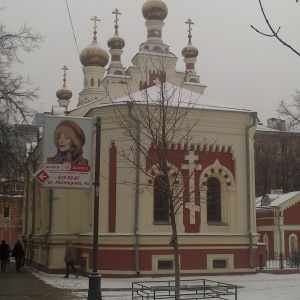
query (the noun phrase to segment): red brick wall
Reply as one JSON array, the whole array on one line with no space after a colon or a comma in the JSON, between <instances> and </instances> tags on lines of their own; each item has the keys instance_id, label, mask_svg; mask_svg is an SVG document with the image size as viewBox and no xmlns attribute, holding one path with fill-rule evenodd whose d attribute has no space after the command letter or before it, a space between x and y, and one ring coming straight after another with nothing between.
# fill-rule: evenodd
<instances>
[{"instance_id":1,"label":"red brick wall","mask_svg":"<svg viewBox=\"0 0 300 300\"><path fill-rule=\"evenodd\" d=\"M283 214L284 218L284 224L287 225L300 225L300 213L299 215L300 207L300 202L298 202L298 203L284 210Z\"/></svg>"}]
</instances>

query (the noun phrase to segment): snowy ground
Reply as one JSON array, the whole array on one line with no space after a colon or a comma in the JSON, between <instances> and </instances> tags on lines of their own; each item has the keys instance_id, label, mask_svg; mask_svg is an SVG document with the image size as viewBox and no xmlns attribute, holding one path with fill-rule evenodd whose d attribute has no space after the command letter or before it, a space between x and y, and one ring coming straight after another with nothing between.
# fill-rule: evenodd
<instances>
[{"instance_id":1,"label":"snowy ground","mask_svg":"<svg viewBox=\"0 0 300 300\"><path fill-rule=\"evenodd\" d=\"M198 277L201 278L218 281L239 286L238 287L238 299L245 300L300 300L300 274L279 275L265 274L259 273L261 274L249 275L235 275ZM71 274L69 279L64 279L62 275L58 275L48 274L31 269L30 269L32 273L45 282L58 288L74 290L74 295L87 299L88 283L88 278L79 276L78 280ZM144 278L140 279L134 278L124 278L120 279L102 278L100 286L106 290L102 291L102 299L107 300L111 299L118 300L127 300L131 299L131 291L129 290L133 281L160 280L157 278ZM182 277L182 279L196 279L196 277ZM163 277L161 280L167 280L172 278ZM113 290L108 291L105 289L112 289ZM117 290L123 288L123 291Z\"/></svg>"}]
</instances>

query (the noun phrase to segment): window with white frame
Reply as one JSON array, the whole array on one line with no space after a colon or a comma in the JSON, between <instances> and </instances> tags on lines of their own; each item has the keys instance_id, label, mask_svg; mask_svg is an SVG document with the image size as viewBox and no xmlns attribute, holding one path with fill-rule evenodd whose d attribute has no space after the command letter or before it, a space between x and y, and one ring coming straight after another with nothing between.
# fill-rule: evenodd
<instances>
[{"instance_id":1,"label":"window with white frame","mask_svg":"<svg viewBox=\"0 0 300 300\"><path fill-rule=\"evenodd\" d=\"M155 178L154 183L154 222L169 222L169 210L168 197L166 191L166 180L165 176L161 175Z\"/></svg>"},{"instance_id":2,"label":"window with white frame","mask_svg":"<svg viewBox=\"0 0 300 300\"><path fill-rule=\"evenodd\" d=\"M263 241L266 245L266 254L269 254L269 239L267 234L265 233L263 237Z\"/></svg>"},{"instance_id":3,"label":"window with white frame","mask_svg":"<svg viewBox=\"0 0 300 300\"><path fill-rule=\"evenodd\" d=\"M216 178L213 177L208 179L207 184L207 222L221 222L221 185L220 181Z\"/></svg>"},{"instance_id":4,"label":"window with white frame","mask_svg":"<svg viewBox=\"0 0 300 300\"><path fill-rule=\"evenodd\" d=\"M298 250L298 239L296 235L295 234L291 234L293 235L290 235L289 240L289 249L290 253L294 252Z\"/></svg>"},{"instance_id":5,"label":"window with white frame","mask_svg":"<svg viewBox=\"0 0 300 300\"><path fill-rule=\"evenodd\" d=\"M170 272L170 271L174 271L175 267L175 264L173 255L153 255L152 258L152 269L155 273L166 274Z\"/></svg>"}]
</instances>

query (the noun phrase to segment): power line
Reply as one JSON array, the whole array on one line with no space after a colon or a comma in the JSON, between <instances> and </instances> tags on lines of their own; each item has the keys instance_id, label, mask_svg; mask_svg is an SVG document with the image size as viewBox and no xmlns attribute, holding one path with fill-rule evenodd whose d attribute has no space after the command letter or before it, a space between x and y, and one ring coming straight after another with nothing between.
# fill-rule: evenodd
<instances>
[{"instance_id":1,"label":"power line","mask_svg":"<svg viewBox=\"0 0 300 300\"><path fill-rule=\"evenodd\" d=\"M68 4L68 1L66 0L66 4L68 12L71 25L72 31L73 31L73 35L75 42L77 50L78 55L80 55L79 50L79 49L76 37L74 28L70 12Z\"/></svg>"},{"instance_id":2,"label":"power line","mask_svg":"<svg viewBox=\"0 0 300 300\"><path fill-rule=\"evenodd\" d=\"M68 0L66 0L66 4L68 12L70 22L73 34L78 55L78 58L80 58L80 54L78 45L75 32L70 11L68 3ZM84 70L84 68L82 65L83 76L84 74L84 80L87 84L87 88L89 92L91 99L92 100L93 100L92 95L89 84L86 77Z\"/></svg>"}]
</instances>

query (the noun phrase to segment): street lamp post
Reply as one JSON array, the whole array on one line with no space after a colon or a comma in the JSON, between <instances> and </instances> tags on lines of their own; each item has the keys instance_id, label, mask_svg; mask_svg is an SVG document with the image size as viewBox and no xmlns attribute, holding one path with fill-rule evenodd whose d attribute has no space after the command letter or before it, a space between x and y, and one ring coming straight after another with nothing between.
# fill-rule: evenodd
<instances>
[{"instance_id":1,"label":"street lamp post","mask_svg":"<svg viewBox=\"0 0 300 300\"><path fill-rule=\"evenodd\" d=\"M89 276L89 281L88 300L97 300L102 299L101 292L101 276L98 272L97 266L98 246L98 234L99 212L99 197L100 183L99 179L100 173L100 157L101 135L101 118L97 116L96 125L96 141L95 164L95 170L94 193L94 213L93 236L93 272Z\"/></svg>"}]
</instances>

